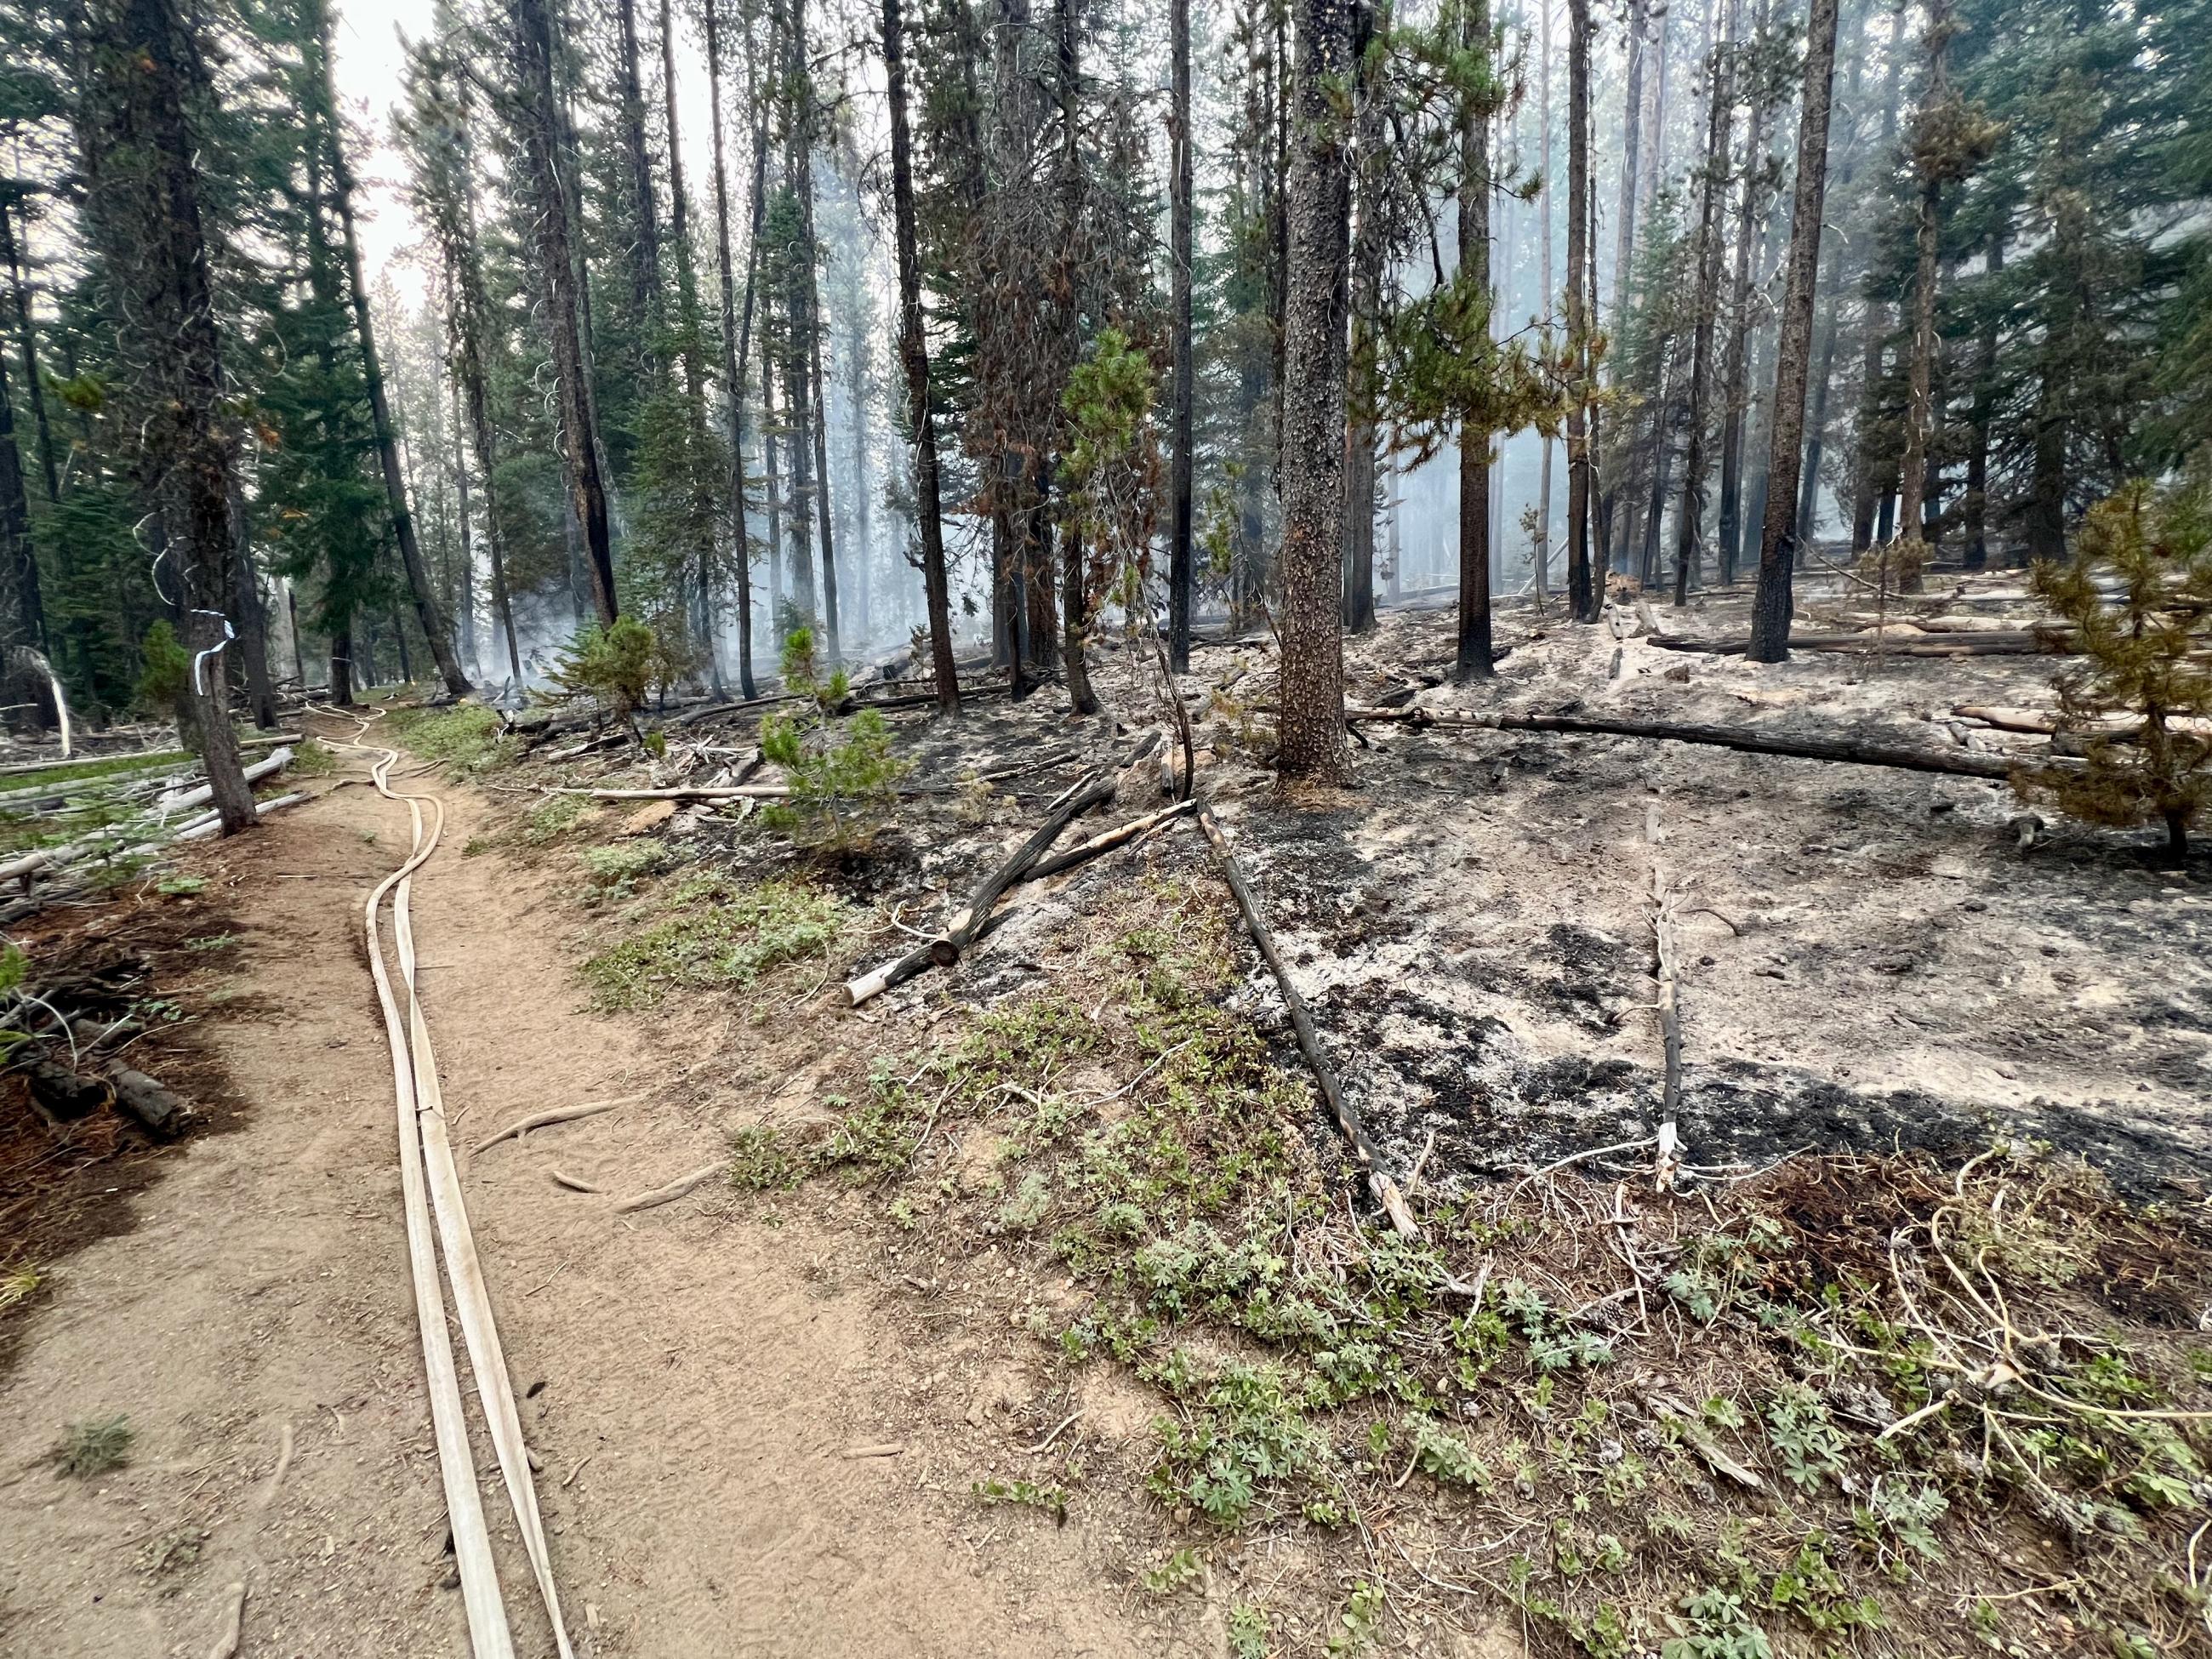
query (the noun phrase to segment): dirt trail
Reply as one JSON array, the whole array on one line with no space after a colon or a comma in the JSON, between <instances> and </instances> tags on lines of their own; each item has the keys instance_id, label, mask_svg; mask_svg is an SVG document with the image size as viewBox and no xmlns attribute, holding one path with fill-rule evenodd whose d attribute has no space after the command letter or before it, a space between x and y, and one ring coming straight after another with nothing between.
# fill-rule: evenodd
<instances>
[{"instance_id":1,"label":"dirt trail","mask_svg":"<svg viewBox=\"0 0 2212 1659\"><path fill-rule=\"evenodd\" d=\"M550 1180L551 1166L617 1194L642 1190L714 1158L735 1114L787 1081L722 1075L738 1042L723 1023L674 1034L696 1052L653 1047L641 1027L579 1011L556 878L467 847L487 812L481 797L451 787L446 849L416 881L414 908L424 989L475 1224L533 1449L562 1589L580 1653L657 1655L1164 1654L1219 1649L1218 1620L1200 1609L1187 1638L1149 1624L1161 1610L1107 1585L1081 1520L993 1549L965 1495L931 1490L916 1458L845 1456L857 1444L898 1440L960 1357L911 1352L839 1266L837 1235L800 1217L735 1221L702 1197L629 1218ZM0 1651L42 1656L205 1654L221 1630L231 1582L248 1584L243 1655L465 1653L408 1296L389 1073L358 933L361 899L405 848L404 809L344 786L199 862L234 916L239 941L197 989L224 1005L207 1036L244 1106L237 1131L188 1143L137 1203L136 1224L59 1262L0 1399ZM59 1480L41 1460L65 1421L128 1412L137 1437L127 1467L88 1482ZM467 1149L493 1128L540 1107L637 1093L638 1103L472 1157ZM495 1530L519 1652L551 1651L510 1523ZM481 1427L476 1439L488 1513L505 1509ZM295 1449L281 1483L271 1482L288 1425Z\"/></svg>"}]
</instances>

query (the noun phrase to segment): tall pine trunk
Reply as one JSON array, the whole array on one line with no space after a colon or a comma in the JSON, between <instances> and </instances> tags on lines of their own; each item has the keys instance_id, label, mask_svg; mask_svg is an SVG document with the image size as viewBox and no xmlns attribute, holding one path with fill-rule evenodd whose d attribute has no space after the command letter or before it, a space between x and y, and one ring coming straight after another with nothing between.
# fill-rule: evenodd
<instances>
[{"instance_id":1,"label":"tall pine trunk","mask_svg":"<svg viewBox=\"0 0 2212 1659\"><path fill-rule=\"evenodd\" d=\"M724 124L720 15L721 0L704 0L703 11L709 79L718 270L720 281L723 385L727 405L729 458L728 501L738 593L738 690L748 701L757 696L752 653L751 564L744 442L747 365L764 155L756 145L753 219L742 325L736 295Z\"/></svg>"},{"instance_id":2,"label":"tall pine trunk","mask_svg":"<svg viewBox=\"0 0 2212 1659\"><path fill-rule=\"evenodd\" d=\"M1288 243L1285 303L1281 481L1285 526L1281 556L1279 775L1282 779L1338 784L1350 781L1344 721L1344 678L1340 609L1340 538L1343 522L1350 206L1346 112L1340 100L1357 61L1354 0L1296 0L1295 113L1285 200Z\"/></svg>"},{"instance_id":3,"label":"tall pine trunk","mask_svg":"<svg viewBox=\"0 0 2212 1659\"><path fill-rule=\"evenodd\" d=\"M1808 20L1791 237L1771 413L1768 492L1763 516L1759 571L1748 655L1753 661L1776 662L1787 659L1791 616L1796 511L1810 349L1814 301L1819 272L1838 14L1838 0L1813 0Z\"/></svg>"},{"instance_id":4,"label":"tall pine trunk","mask_svg":"<svg viewBox=\"0 0 2212 1659\"><path fill-rule=\"evenodd\" d=\"M1586 313L1587 289L1592 257L1587 204L1591 189L1589 148L1591 20L1589 0L1569 0L1569 217L1565 317L1575 383L1566 421L1569 482L1567 582L1569 612L1577 622L1595 623L1598 618L1601 593L1591 568L1590 542L1593 471L1588 424L1592 319Z\"/></svg>"},{"instance_id":5,"label":"tall pine trunk","mask_svg":"<svg viewBox=\"0 0 2212 1659\"><path fill-rule=\"evenodd\" d=\"M1169 653L1172 672L1188 672L1195 577L1193 548L1194 489L1193 218L1194 148L1189 0L1170 0L1171 75L1170 146L1170 319L1172 360L1169 604Z\"/></svg>"},{"instance_id":6,"label":"tall pine trunk","mask_svg":"<svg viewBox=\"0 0 2212 1659\"><path fill-rule=\"evenodd\" d=\"M1491 678L1494 672L1492 617L1490 521L1492 434L1480 419L1463 416L1459 431L1458 596L1455 678L1460 683ZM1489 213L1492 186L1489 113L1472 97L1460 113L1461 173L1457 202L1457 283L1475 287L1483 298L1486 330L1492 289ZM1462 48L1488 70L1491 27L1487 0L1468 0Z\"/></svg>"},{"instance_id":7,"label":"tall pine trunk","mask_svg":"<svg viewBox=\"0 0 2212 1659\"><path fill-rule=\"evenodd\" d=\"M1682 496L1677 520L1674 599L1678 607L1685 605L1693 580L1701 580L1702 523L1705 481L1706 438L1711 422L1709 398L1722 258L1721 204L1725 197L1729 139L1733 112L1732 76L1727 66L1733 49L1738 15L1737 0L1731 0L1723 36L1709 54L1707 70L1708 131L1700 184L1699 218L1696 240L1698 270Z\"/></svg>"},{"instance_id":8,"label":"tall pine trunk","mask_svg":"<svg viewBox=\"0 0 2212 1659\"><path fill-rule=\"evenodd\" d=\"M156 562L156 587L179 611L183 642L194 659L191 696L213 803L226 836L254 826L258 812L241 770L220 654L228 640L226 575L232 533L229 492L234 462L224 430L226 390L203 215L194 115L212 95L201 46L178 0L88 0L81 15L85 51L76 117L88 239L130 308L106 319L131 369L128 394L137 403L128 425L141 487L161 521L164 550Z\"/></svg>"},{"instance_id":9,"label":"tall pine trunk","mask_svg":"<svg viewBox=\"0 0 2212 1659\"><path fill-rule=\"evenodd\" d=\"M934 687L941 713L957 715L960 707L952 641L948 575L942 531L939 465L929 385L929 367L922 314L900 0L882 0L882 38L890 110L891 176L900 301L900 352L915 456L915 487Z\"/></svg>"},{"instance_id":10,"label":"tall pine trunk","mask_svg":"<svg viewBox=\"0 0 2212 1659\"><path fill-rule=\"evenodd\" d=\"M548 0L508 0L518 87L515 106L523 185L535 229L544 326L550 338L559 413L559 433L569 511L579 535L599 622L610 627L618 616L608 504L601 466L595 397L591 384L569 192L562 156L562 119L554 84L555 39Z\"/></svg>"}]
</instances>

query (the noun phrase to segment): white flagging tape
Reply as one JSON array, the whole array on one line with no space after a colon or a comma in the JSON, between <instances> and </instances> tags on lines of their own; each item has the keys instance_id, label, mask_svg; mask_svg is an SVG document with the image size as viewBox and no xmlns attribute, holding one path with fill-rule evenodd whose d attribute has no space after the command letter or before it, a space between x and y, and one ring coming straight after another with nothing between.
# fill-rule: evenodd
<instances>
[{"instance_id":1,"label":"white flagging tape","mask_svg":"<svg viewBox=\"0 0 2212 1659\"><path fill-rule=\"evenodd\" d=\"M409 858L371 894L363 913L371 965L392 1055L410 1252L441 1458L476 1659L511 1659L513 1645L477 1493L430 1235L431 1210L479 1395L520 1534L562 1659L574 1659L560 1609L518 1411L452 1154L429 1030L418 998L410 903L412 875L435 851L443 828L443 804L435 797L396 792L388 779L398 751L349 744L375 755L370 775L380 793L410 808L412 843ZM386 893L392 893L394 943L409 1004L404 1032L384 955L378 915Z\"/></svg>"}]
</instances>

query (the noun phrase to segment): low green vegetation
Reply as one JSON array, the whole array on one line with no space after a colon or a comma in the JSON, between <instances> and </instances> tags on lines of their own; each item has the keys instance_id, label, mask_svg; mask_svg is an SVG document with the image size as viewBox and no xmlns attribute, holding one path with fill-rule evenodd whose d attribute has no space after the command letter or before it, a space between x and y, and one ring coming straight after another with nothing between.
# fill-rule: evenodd
<instances>
[{"instance_id":1,"label":"low green vegetation","mask_svg":"<svg viewBox=\"0 0 2212 1659\"><path fill-rule=\"evenodd\" d=\"M615 1010L650 1006L671 989L714 990L744 988L773 969L789 962L819 958L832 949L850 918L849 907L836 897L798 881L773 880L753 884L717 875L700 875L679 882L651 902L655 919L623 941L588 958L581 970L601 1006Z\"/></svg>"},{"instance_id":2,"label":"low green vegetation","mask_svg":"<svg viewBox=\"0 0 2212 1659\"><path fill-rule=\"evenodd\" d=\"M121 1467L126 1461L135 1436L125 1415L117 1415L70 1422L51 1455L61 1474L81 1479L94 1477Z\"/></svg>"},{"instance_id":3,"label":"low green vegetation","mask_svg":"<svg viewBox=\"0 0 2212 1659\"><path fill-rule=\"evenodd\" d=\"M770 715L762 725L761 745L764 758L781 769L792 792L787 800L763 808L763 821L805 845L842 852L866 847L879 831L896 800L895 784L907 768L890 754L890 730L878 712L868 708L842 718L835 712L849 696L848 679L842 668L826 677L821 675L811 629L799 628L787 636L781 670L786 687L807 699L798 714Z\"/></svg>"},{"instance_id":4,"label":"low green vegetation","mask_svg":"<svg viewBox=\"0 0 2212 1659\"><path fill-rule=\"evenodd\" d=\"M460 703L444 708L403 707L392 708L380 729L371 728L370 739L385 734L426 760L437 763L454 775L481 775L510 763L516 752L512 743L502 735L503 724L498 711L481 704Z\"/></svg>"},{"instance_id":5,"label":"low green vegetation","mask_svg":"<svg viewBox=\"0 0 2212 1659\"><path fill-rule=\"evenodd\" d=\"M2002 1146L1955 1175L1910 1158L1856 1160L1847 1199L1814 1161L1682 1199L1625 1198L1628 1226L1608 1221L1611 1192L1568 1177L1424 1198L1419 1242L1352 1219L1337 1146L1302 1074L1284 1072L1225 995L1238 981L1221 908L1192 888L1159 882L1116 898L1073 994L1047 990L977 1012L957 1038L927 1054L885 1059L826 1137L743 1148L739 1185L775 1188L811 1176L874 1190L901 1238L965 1239L951 1251L997 1249L1075 1290L1010 1312L1066 1366L1127 1365L1163 1401L1146 1484L1197 1560L1219 1534L1292 1529L1352 1544L1413 1514L1435 1516L1426 1536L1495 1537L1485 1549L1410 1558L1433 1578L1486 1584L1528 1622L1533 1650L1691 1659L1954 1651L1966 1607L1982 1607L1976 1644L1998 1652L2170 1650L2174 1632L2204 1619L2204 1591L2175 1567L2212 1510L2204 1421L2212 1410L2212 1345L2191 1331L2212 1263L2166 1221L2129 1211L2087 1170L2032 1146ZM1387 1574L1339 1594L1328 1645L1340 1654L1385 1644L1426 1585L1386 1554ZM2019 1593L2055 1574L1995 1566L1974 1538L1996 1523L2104 1562L2060 1600ZM2177 1285L2165 1325L2105 1296L2114 1283ZM1255 1607L1231 1651L1267 1651L1267 1612ZM1150 1577L1164 1594L1181 1576L1174 1555ZM1047 1466L1030 1478L1040 1492L1070 1472Z\"/></svg>"}]
</instances>

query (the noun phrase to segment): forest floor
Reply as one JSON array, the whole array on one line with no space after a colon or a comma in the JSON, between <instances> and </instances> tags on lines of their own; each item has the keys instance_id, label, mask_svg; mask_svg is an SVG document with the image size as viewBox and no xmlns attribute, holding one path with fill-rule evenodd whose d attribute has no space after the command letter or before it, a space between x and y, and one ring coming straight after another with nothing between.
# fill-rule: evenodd
<instances>
[{"instance_id":1,"label":"forest floor","mask_svg":"<svg viewBox=\"0 0 2212 1659\"><path fill-rule=\"evenodd\" d=\"M1097 676L1115 716L1072 722L1060 698L979 702L956 726L894 714L894 745L921 786L864 854L809 854L737 808L591 800L546 788L667 782L683 757L527 761L479 714L395 714L387 725L449 775L447 848L416 882L425 1001L580 1651L595 1654L1268 1653L2150 1653L2208 1650L2203 1413L2212 1410L2205 1100L2212 1085L2212 863L2162 871L2123 837L2028 824L2004 784L1620 738L1366 726L1355 788L1280 804L1264 767L1272 653L1250 643L1201 647L1191 680L1205 795L1238 851L1347 1088L1422 1224L1418 1243L1381 1229L1198 831L1181 820L1040 889L981 948L854 1011L841 986L928 932L1061 788L1161 719L1152 695L1110 650ZM404 813L361 787L337 787L250 837L190 854L197 892L141 895L64 926L137 939L161 996L195 1018L168 1040L204 1111L179 1148L113 1144L30 1199L33 1231L0 1248L0 1273L35 1259L45 1282L0 1316L0 1647L47 1655L205 1652L230 1581L248 1583L246 1653L460 1650L463 1639L410 1316L386 1060L358 936L362 893L404 852ZM2015 743L1951 709L2049 707L2048 659L1816 656L1769 668L1538 621L1518 611L1497 687L1449 688L1449 617L1400 611L1352 648L1352 702L1611 714L1974 747ZM1661 1081L1650 899L1654 825L1683 941L1684 1191L1650 1189ZM125 1412L131 1460L90 1481L58 1477L46 1456L64 1422ZM618 1097L617 1109L470 1155L476 1139L530 1109ZM633 1215L613 1202L714 1161L729 1177ZM1161 804L1142 768L1090 829ZM1724 598L1669 629L1720 637L1741 625ZM743 750L745 716L675 736ZM527 1577L503 1539L512 1607Z\"/></svg>"}]
</instances>

